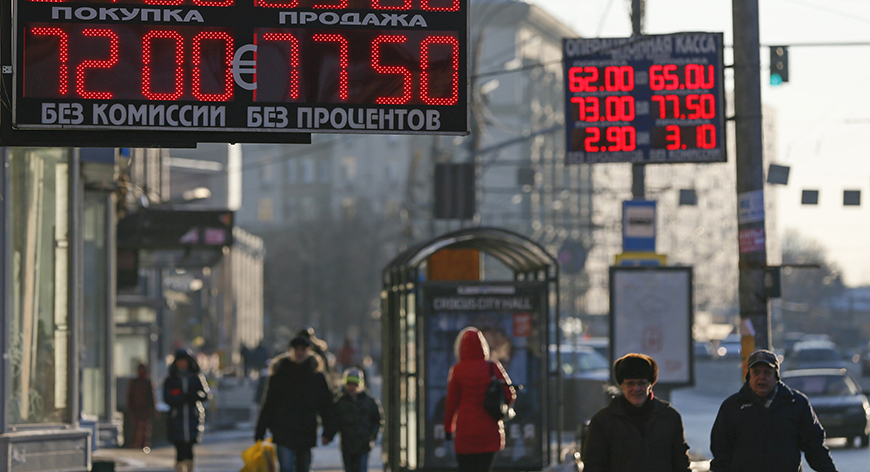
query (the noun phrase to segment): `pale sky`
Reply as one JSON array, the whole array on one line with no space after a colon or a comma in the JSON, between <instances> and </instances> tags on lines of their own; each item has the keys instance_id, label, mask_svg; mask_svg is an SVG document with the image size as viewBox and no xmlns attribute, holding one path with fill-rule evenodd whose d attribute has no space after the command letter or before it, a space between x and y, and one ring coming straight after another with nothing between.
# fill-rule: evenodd
<instances>
[{"instance_id":1,"label":"pale sky","mask_svg":"<svg viewBox=\"0 0 870 472\"><path fill-rule=\"evenodd\" d=\"M774 162L791 167L788 186L778 186L779 233L793 228L827 247L829 259L841 268L847 286L870 285L870 131L870 0L759 0L759 28L761 45L789 45L790 82L773 88L768 81L769 52L765 46L761 52L762 102L778 111L778 155ZM723 32L727 46L733 45L731 8L732 0L646 0L645 34L658 34L692 31ZM630 0L526 0L552 13L585 37L625 37L631 34ZM857 207L842 206L843 190L861 190L862 205ZM820 190L818 206L806 206L799 204L803 189ZM833 43L868 43L860 46L830 45ZM726 65L731 63L730 46L726 51Z\"/></svg>"}]
</instances>

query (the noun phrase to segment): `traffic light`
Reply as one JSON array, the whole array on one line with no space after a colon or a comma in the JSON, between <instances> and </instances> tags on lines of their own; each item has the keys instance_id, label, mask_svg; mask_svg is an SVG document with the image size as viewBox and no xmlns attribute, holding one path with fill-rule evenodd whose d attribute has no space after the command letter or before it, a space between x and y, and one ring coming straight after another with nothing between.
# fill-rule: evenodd
<instances>
[{"instance_id":1,"label":"traffic light","mask_svg":"<svg viewBox=\"0 0 870 472\"><path fill-rule=\"evenodd\" d=\"M770 46L770 84L775 86L789 81L788 64L788 46Z\"/></svg>"}]
</instances>

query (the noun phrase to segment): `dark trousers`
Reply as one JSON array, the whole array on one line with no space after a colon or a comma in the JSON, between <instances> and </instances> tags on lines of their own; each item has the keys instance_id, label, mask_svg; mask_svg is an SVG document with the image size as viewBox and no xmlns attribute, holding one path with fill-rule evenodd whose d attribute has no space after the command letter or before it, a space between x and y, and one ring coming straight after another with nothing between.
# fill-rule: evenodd
<instances>
[{"instance_id":1,"label":"dark trousers","mask_svg":"<svg viewBox=\"0 0 870 472\"><path fill-rule=\"evenodd\" d=\"M281 445L277 445L277 454L280 470L282 472L309 472L311 461L311 450L307 448L293 449Z\"/></svg>"},{"instance_id":2,"label":"dark trousers","mask_svg":"<svg viewBox=\"0 0 870 472\"><path fill-rule=\"evenodd\" d=\"M457 457L459 472L490 472L493 466L495 454L495 452L488 452L490 453L470 454L457 454Z\"/></svg>"},{"instance_id":3,"label":"dark trousers","mask_svg":"<svg viewBox=\"0 0 870 472\"><path fill-rule=\"evenodd\" d=\"M342 452L343 461L345 468L345 472L367 472L367 466L369 454L368 452L362 453L352 453Z\"/></svg>"},{"instance_id":4,"label":"dark trousers","mask_svg":"<svg viewBox=\"0 0 870 472\"><path fill-rule=\"evenodd\" d=\"M176 462L180 462L186 460L194 460L193 449L193 442L178 442L173 444L176 448Z\"/></svg>"}]
</instances>

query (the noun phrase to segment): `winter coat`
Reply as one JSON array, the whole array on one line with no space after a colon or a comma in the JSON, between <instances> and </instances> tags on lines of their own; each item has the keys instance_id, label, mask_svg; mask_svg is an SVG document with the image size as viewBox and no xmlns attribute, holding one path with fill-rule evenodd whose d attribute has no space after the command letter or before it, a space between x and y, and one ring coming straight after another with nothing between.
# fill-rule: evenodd
<instances>
[{"instance_id":1,"label":"winter coat","mask_svg":"<svg viewBox=\"0 0 870 472\"><path fill-rule=\"evenodd\" d=\"M649 401L653 402L649 416L644 426L643 435L627 413L624 397L620 395L612 399L609 405L597 412L590 421L583 450L584 472L689 472L688 447L680 414L667 402L653 397Z\"/></svg>"},{"instance_id":2,"label":"winter coat","mask_svg":"<svg viewBox=\"0 0 870 472\"><path fill-rule=\"evenodd\" d=\"M383 423L383 417L381 405L377 400L369 395L363 389L354 395L344 392L336 401L334 407L335 420L331 428L324 431L324 436L331 441L335 434L339 432L341 436L341 452L348 454L363 454L371 451L374 441L378 435Z\"/></svg>"},{"instance_id":3,"label":"winter coat","mask_svg":"<svg viewBox=\"0 0 870 472\"><path fill-rule=\"evenodd\" d=\"M205 415L205 409L202 403L209 399L210 393L205 377L200 372L186 371L176 371L173 364L163 386L163 400L170 407L167 423L167 439L172 443L188 442L193 443L201 442L204 429Z\"/></svg>"},{"instance_id":4,"label":"winter coat","mask_svg":"<svg viewBox=\"0 0 870 472\"><path fill-rule=\"evenodd\" d=\"M138 377L129 381L126 402L126 413L132 418L137 418L150 419L155 410L155 405L153 387L151 380L147 377Z\"/></svg>"},{"instance_id":5,"label":"winter coat","mask_svg":"<svg viewBox=\"0 0 870 472\"><path fill-rule=\"evenodd\" d=\"M255 440L263 440L267 430L271 431L274 443L293 449L309 449L315 446L317 441L318 415L326 428L332 428L333 414L332 392L328 386L320 364L315 356L309 356L301 362L296 362L291 351L275 359L273 363L255 433Z\"/></svg>"},{"instance_id":6,"label":"winter coat","mask_svg":"<svg viewBox=\"0 0 870 472\"><path fill-rule=\"evenodd\" d=\"M777 383L777 391L769 407L755 394L747 381L739 392L723 401L711 432L711 450L714 456L711 465L711 472L796 472L802 470L801 450L805 455L808 464L815 470L821 472L836 472L829 450L824 445L824 432L805 394L790 388L781 382Z\"/></svg>"},{"instance_id":7,"label":"winter coat","mask_svg":"<svg viewBox=\"0 0 870 472\"><path fill-rule=\"evenodd\" d=\"M458 335L455 349L458 362L450 369L445 407L444 427L445 433L454 434L454 449L457 454L473 454L495 452L504 448L505 444L504 424L490 416L483 407L485 395L492 378L490 365L495 368L491 371L499 378L510 384L510 378L498 361L488 362L489 350L483 335L477 330L467 328ZM515 401L516 395L513 388L505 387L505 400L509 405Z\"/></svg>"}]
</instances>

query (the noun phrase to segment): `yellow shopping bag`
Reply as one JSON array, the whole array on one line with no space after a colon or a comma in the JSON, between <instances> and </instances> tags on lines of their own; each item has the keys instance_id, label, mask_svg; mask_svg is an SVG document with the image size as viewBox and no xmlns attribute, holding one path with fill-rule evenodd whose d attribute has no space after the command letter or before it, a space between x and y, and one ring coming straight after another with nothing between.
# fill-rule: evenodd
<instances>
[{"instance_id":1,"label":"yellow shopping bag","mask_svg":"<svg viewBox=\"0 0 870 472\"><path fill-rule=\"evenodd\" d=\"M241 453L245 465L240 472L277 472L278 468L277 463L277 452L275 446L271 441L271 437L263 441L258 441L253 445Z\"/></svg>"}]
</instances>

